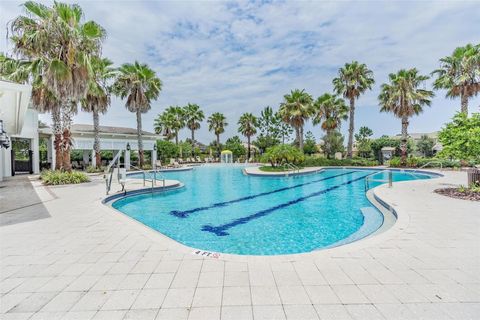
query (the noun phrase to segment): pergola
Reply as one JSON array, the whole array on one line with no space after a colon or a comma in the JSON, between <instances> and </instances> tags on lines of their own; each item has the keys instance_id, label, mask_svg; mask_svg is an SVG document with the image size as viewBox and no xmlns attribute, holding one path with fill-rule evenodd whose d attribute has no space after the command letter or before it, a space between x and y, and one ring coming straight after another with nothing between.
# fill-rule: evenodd
<instances>
[{"instance_id":1,"label":"pergola","mask_svg":"<svg viewBox=\"0 0 480 320\"><path fill-rule=\"evenodd\" d=\"M99 130L100 144L100 150L110 150L114 152L114 156L119 152L125 152L124 155L125 168L128 170L131 166L130 156L132 151L138 151L137 130L132 128L105 126L100 126ZM83 150L83 164L95 164L95 152L93 147L94 143L94 132L93 125L79 124L75 124L71 126L71 131L73 142L73 150ZM156 140L160 138L158 135L146 131L142 131L143 150L151 153L152 167L156 162ZM39 131L40 136L49 139L47 150L48 161L53 168L55 166L54 145L54 137L50 128L41 128Z\"/></svg>"}]
</instances>

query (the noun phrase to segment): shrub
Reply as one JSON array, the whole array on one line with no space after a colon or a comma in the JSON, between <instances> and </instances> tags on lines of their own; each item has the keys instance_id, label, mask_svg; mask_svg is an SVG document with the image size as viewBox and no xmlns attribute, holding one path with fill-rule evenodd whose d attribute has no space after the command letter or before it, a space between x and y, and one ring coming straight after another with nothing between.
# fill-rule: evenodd
<instances>
[{"instance_id":1,"label":"shrub","mask_svg":"<svg viewBox=\"0 0 480 320\"><path fill-rule=\"evenodd\" d=\"M267 151L263 154L262 158L262 162L269 162L274 167L280 164L284 163L288 163L299 164L303 162L305 158L302 152L298 149L294 147L289 145L284 144L282 145L278 145L267 149Z\"/></svg>"},{"instance_id":2,"label":"shrub","mask_svg":"<svg viewBox=\"0 0 480 320\"><path fill-rule=\"evenodd\" d=\"M442 151L440 151L439 155L446 158L452 158L462 160L480 161L480 113L473 113L471 117L469 117L463 113L457 113L452 122L447 124L439 133L439 140L443 147Z\"/></svg>"},{"instance_id":3,"label":"shrub","mask_svg":"<svg viewBox=\"0 0 480 320\"><path fill-rule=\"evenodd\" d=\"M316 157L307 157L302 165L306 167L319 166L375 166L379 165L378 161L369 159L358 158L337 160L339 159L331 159Z\"/></svg>"},{"instance_id":4,"label":"shrub","mask_svg":"<svg viewBox=\"0 0 480 320\"><path fill-rule=\"evenodd\" d=\"M461 163L461 161L452 160L437 158L419 158L411 156L407 158L407 167L416 168L424 167L425 168L439 168L441 163L442 168L458 168L462 166L475 166L475 161ZM389 162L389 167L402 167L401 160L399 157L393 157Z\"/></svg>"},{"instance_id":5,"label":"shrub","mask_svg":"<svg viewBox=\"0 0 480 320\"><path fill-rule=\"evenodd\" d=\"M89 173L99 173L104 171L105 169L106 168L102 166L98 167L93 166L89 165L86 169L86 172Z\"/></svg>"},{"instance_id":6,"label":"shrub","mask_svg":"<svg viewBox=\"0 0 480 320\"><path fill-rule=\"evenodd\" d=\"M88 177L85 173L79 171L75 171L67 172L69 171L51 170L43 170L40 177L44 184L49 185L54 185L75 184L82 183L90 181Z\"/></svg>"}]
</instances>

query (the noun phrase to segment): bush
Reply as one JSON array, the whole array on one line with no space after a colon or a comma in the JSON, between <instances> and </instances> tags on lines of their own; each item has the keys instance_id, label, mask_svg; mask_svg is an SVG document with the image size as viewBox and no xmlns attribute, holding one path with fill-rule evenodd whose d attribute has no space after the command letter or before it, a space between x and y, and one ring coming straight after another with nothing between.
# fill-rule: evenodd
<instances>
[{"instance_id":1,"label":"bush","mask_svg":"<svg viewBox=\"0 0 480 320\"><path fill-rule=\"evenodd\" d=\"M305 158L302 152L298 149L290 145L278 145L267 149L267 151L263 154L262 158L262 162L268 162L274 167L280 164L285 163L301 164Z\"/></svg>"},{"instance_id":2,"label":"bush","mask_svg":"<svg viewBox=\"0 0 480 320\"><path fill-rule=\"evenodd\" d=\"M82 172L78 171L74 171L68 172L69 171L51 170L43 170L40 177L44 184L49 185L54 185L75 184L89 182L90 180L86 174Z\"/></svg>"},{"instance_id":3,"label":"bush","mask_svg":"<svg viewBox=\"0 0 480 320\"><path fill-rule=\"evenodd\" d=\"M106 168L102 166L98 167L93 166L89 165L86 169L86 172L89 173L99 173L104 171L105 169Z\"/></svg>"},{"instance_id":4,"label":"bush","mask_svg":"<svg viewBox=\"0 0 480 320\"><path fill-rule=\"evenodd\" d=\"M407 158L407 167L414 168L418 168L422 167L427 168L439 168L441 163L442 168L458 168L464 166L475 166L475 161L468 162L464 162L452 160L437 158L419 158L411 156ZM401 160L399 157L393 157L389 162L389 167L402 167Z\"/></svg>"},{"instance_id":5,"label":"bush","mask_svg":"<svg viewBox=\"0 0 480 320\"><path fill-rule=\"evenodd\" d=\"M447 158L452 158L460 160L475 161L480 162L480 113L473 113L471 117L469 117L463 113L457 113L452 122L447 124L439 133L439 140L443 147L442 151L440 151L439 156Z\"/></svg>"},{"instance_id":6,"label":"bush","mask_svg":"<svg viewBox=\"0 0 480 320\"><path fill-rule=\"evenodd\" d=\"M346 159L339 160L337 159L331 159L316 157L307 157L302 164L306 167L321 166L375 166L379 165L378 161L374 160L360 158Z\"/></svg>"}]
</instances>

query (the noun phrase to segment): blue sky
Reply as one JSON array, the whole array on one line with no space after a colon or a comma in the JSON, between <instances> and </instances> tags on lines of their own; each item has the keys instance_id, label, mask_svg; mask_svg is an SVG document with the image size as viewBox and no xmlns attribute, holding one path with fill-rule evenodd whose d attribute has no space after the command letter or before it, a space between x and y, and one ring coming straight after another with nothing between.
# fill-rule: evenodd
<instances>
[{"instance_id":1,"label":"blue sky","mask_svg":"<svg viewBox=\"0 0 480 320\"><path fill-rule=\"evenodd\" d=\"M237 119L244 111L259 114L262 108L269 105L277 109L284 95L294 88L304 89L315 97L332 90L331 80L344 63L356 60L366 64L373 70L376 81L375 88L358 99L355 123L357 129L364 125L373 129L375 136L400 133L400 121L389 114L380 114L377 99L380 85L387 80L388 74L403 68L417 67L424 75L438 67L438 59L451 53L456 46L479 42L478 27L480 12L477 1L426 1L284 2L273 1L253 2L223 2L179 1L173 2L145 1L76 1L84 9L87 19L95 20L107 30L108 36L102 52L118 65L136 60L149 64L163 81L163 89L158 101L154 102L151 111L143 116L144 130L153 130L153 119L169 105L184 105L189 102L200 104L207 116L214 112L222 112L227 116L229 125L222 139L237 134ZM435 132L459 110L460 100L445 99L445 92L438 91L430 108L410 121L410 132ZM110 111L101 118L101 124L135 127L135 116L126 110L122 101L113 98ZM9 50L10 46L5 39L6 23L23 12L17 1L1 1L0 6L0 51ZM208 143L214 139L205 122L196 134L198 140ZM91 114L78 113L75 123L91 123ZM314 127L309 123L306 129L312 131L318 139L323 134L319 127ZM470 100L470 110L479 111L480 98ZM183 130L181 138L189 137L189 131ZM345 122L341 128L345 134L348 126ZM49 122L49 117L45 114L42 119Z\"/></svg>"}]
</instances>

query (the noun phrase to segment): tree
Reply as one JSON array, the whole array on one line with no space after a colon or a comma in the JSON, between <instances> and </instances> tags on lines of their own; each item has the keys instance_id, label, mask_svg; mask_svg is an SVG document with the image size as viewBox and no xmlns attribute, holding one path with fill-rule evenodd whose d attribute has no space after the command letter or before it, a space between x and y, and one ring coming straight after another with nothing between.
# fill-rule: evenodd
<instances>
[{"instance_id":1,"label":"tree","mask_svg":"<svg viewBox=\"0 0 480 320\"><path fill-rule=\"evenodd\" d=\"M434 83L434 89L447 89L446 96L451 98L460 97L461 101L461 112L468 114L468 99L477 95L480 91L480 44L476 45L468 44L466 46L456 48L452 55L440 59L441 67L433 72L437 77Z\"/></svg>"},{"instance_id":2,"label":"tree","mask_svg":"<svg viewBox=\"0 0 480 320\"><path fill-rule=\"evenodd\" d=\"M305 138L303 151L304 153L309 155L313 154L317 152L317 148L315 138L312 132L311 131L307 131Z\"/></svg>"},{"instance_id":3,"label":"tree","mask_svg":"<svg viewBox=\"0 0 480 320\"><path fill-rule=\"evenodd\" d=\"M105 37L105 30L93 21L82 22L84 15L79 5L56 2L50 7L31 1L22 4L27 14L17 17L11 24L11 39L14 45L14 52L32 63L32 72L35 76L35 84L36 92L32 92L32 100L34 105L43 105L42 101L47 95L49 100L55 98L57 106L50 109L54 122L54 133L56 137L56 153L62 152L61 162L63 169L70 171L71 167L70 161L71 139L70 129L73 115L77 110L77 104L87 94L91 73L91 61L93 57L99 56L101 49L101 43Z\"/></svg>"},{"instance_id":4,"label":"tree","mask_svg":"<svg viewBox=\"0 0 480 320\"><path fill-rule=\"evenodd\" d=\"M246 151L244 146L242 142L238 136L234 136L226 140L225 145L224 144L225 149L232 151L233 157L236 159L246 154Z\"/></svg>"},{"instance_id":5,"label":"tree","mask_svg":"<svg viewBox=\"0 0 480 320\"><path fill-rule=\"evenodd\" d=\"M361 64L354 60L352 63L346 63L343 68L339 69L338 77L333 79L333 84L337 94L341 94L350 101L350 115L349 134L347 148L347 157L352 158L354 126L355 106L355 100L359 98L359 96L367 90L371 90L372 86L374 83L373 73L365 64Z\"/></svg>"},{"instance_id":6,"label":"tree","mask_svg":"<svg viewBox=\"0 0 480 320\"><path fill-rule=\"evenodd\" d=\"M262 162L268 162L274 167L287 163L300 164L305 160L303 153L297 148L290 145L282 144L269 148L262 157Z\"/></svg>"},{"instance_id":7,"label":"tree","mask_svg":"<svg viewBox=\"0 0 480 320\"><path fill-rule=\"evenodd\" d=\"M433 148L435 143L434 140L426 135L422 135L420 139L417 143L416 146L418 150L422 153L424 157L431 157L433 154Z\"/></svg>"},{"instance_id":8,"label":"tree","mask_svg":"<svg viewBox=\"0 0 480 320\"><path fill-rule=\"evenodd\" d=\"M83 111L90 112L93 114L94 142L93 148L94 147L96 163L92 165L97 167L101 167L101 162L99 130L99 114L105 114L110 104L110 90L107 82L115 76L115 71L112 67L113 63L109 60L105 58L94 58L92 61L92 77L89 83L89 86L87 94L85 98L81 99L81 106Z\"/></svg>"},{"instance_id":9,"label":"tree","mask_svg":"<svg viewBox=\"0 0 480 320\"><path fill-rule=\"evenodd\" d=\"M409 118L422 112L424 106L430 106L431 99L435 94L431 91L419 88L420 85L429 78L428 76L420 75L417 69L413 68L408 70L404 69L389 75L390 84L382 84L379 99L381 108L380 112L392 112L396 117L400 118L402 123L401 156L402 165L406 165L407 149L408 131Z\"/></svg>"},{"instance_id":10,"label":"tree","mask_svg":"<svg viewBox=\"0 0 480 320\"><path fill-rule=\"evenodd\" d=\"M301 151L303 148L303 128L306 120L309 119L312 114L313 110L313 100L311 96L303 90L296 89L292 90L290 94L284 95L284 102L282 102L280 106L279 113L283 120L285 122L290 125L295 129L296 135L296 140Z\"/></svg>"},{"instance_id":11,"label":"tree","mask_svg":"<svg viewBox=\"0 0 480 320\"><path fill-rule=\"evenodd\" d=\"M191 134L192 152L194 151L195 145L195 138L194 134L196 130L200 129L201 125L201 123L204 119L205 117L203 112L197 104L192 104L188 103L184 108L184 115L186 123L186 126L191 130Z\"/></svg>"},{"instance_id":12,"label":"tree","mask_svg":"<svg viewBox=\"0 0 480 320\"><path fill-rule=\"evenodd\" d=\"M339 129L342 121L348 119L348 108L343 99L333 94L325 93L316 100L314 104L313 125L320 124L322 129L326 132L326 136L328 136L335 130ZM325 149L331 150L331 147L327 145L330 141L333 141L333 138L324 140L325 145Z\"/></svg>"},{"instance_id":13,"label":"tree","mask_svg":"<svg viewBox=\"0 0 480 320\"><path fill-rule=\"evenodd\" d=\"M443 148L439 154L442 157L463 160L471 160L478 163L480 160L480 113L473 113L469 119L465 113L457 113L452 121L445 126L439 133L439 140Z\"/></svg>"},{"instance_id":14,"label":"tree","mask_svg":"<svg viewBox=\"0 0 480 320\"><path fill-rule=\"evenodd\" d=\"M238 122L239 128L238 127L238 132L247 137L247 151L248 149L247 156L249 162L251 155L251 137L257 133L258 121L256 117L251 113L243 113Z\"/></svg>"},{"instance_id":15,"label":"tree","mask_svg":"<svg viewBox=\"0 0 480 320\"><path fill-rule=\"evenodd\" d=\"M171 126L172 131L173 129L173 134L175 138L175 142L178 146L179 142L179 138L178 135L180 130L185 127L185 118L184 109L178 106L171 106L165 110L166 113L171 115L170 118L172 119Z\"/></svg>"},{"instance_id":16,"label":"tree","mask_svg":"<svg viewBox=\"0 0 480 320\"><path fill-rule=\"evenodd\" d=\"M226 117L221 113L217 112L215 113L214 113L209 117L207 121L209 126L209 131L213 131L216 136L216 138L217 154L220 155L220 134L224 133L225 129L225 128L228 124L226 121Z\"/></svg>"},{"instance_id":17,"label":"tree","mask_svg":"<svg viewBox=\"0 0 480 320\"><path fill-rule=\"evenodd\" d=\"M344 137L339 131L335 130L334 130L323 136L322 140L324 141L324 152L327 156L327 158L334 158L335 154L335 153L339 152L343 153L345 149L344 146Z\"/></svg>"},{"instance_id":18,"label":"tree","mask_svg":"<svg viewBox=\"0 0 480 320\"><path fill-rule=\"evenodd\" d=\"M171 142L167 140L158 140L156 141L157 149L157 157L164 163L165 163L171 158L176 158L178 155L178 146L172 142Z\"/></svg>"},{"instance_id":19,"label":"tree","mask_svg":"<svg viewBox=\"0 0 480 320\"><path fill-rule=\"evenodd\" d=\"M119 68L119 74L113 85L113 93L123 99L128 98L125 105L127 110L136 114L137 126L137 135L139 154L139 159L140 167L143 167L144 161L144 154L142 136L142 123L141 114L150 111L152 100L156 100L160 93L162 84L160 79L156 76L155 71L146 65L136 61L132 64L126 63Z\"/></svg>"},{"instance_id":20,"label":"tree","mask_svg":"<svg viewBox=\"0 0 480 320\"><path fill-rule=\"evenodd\" d=\"M164 111L164 112L158 115L157 116L154 120L154 129L155 133L163 135L168 141L173 139L174 138L175 138L174 128L175 124L175 118L173 113L171 113Z\"/></svg>"},{"instance_id":21,"label":"tree","mask_svg":"<svg viewBox=\"0 0 480 320\"><path fill-rule=\"evenodd\" d=\"M366 158L370 156L372 150L371 145L371 141L370 137L373 135L373 131L369 128L364 126L361 126L359 130L358 134L355 134L355 139L357 143L357 149L359 153L360 156Z\"/></svg>"}]
</instances>

